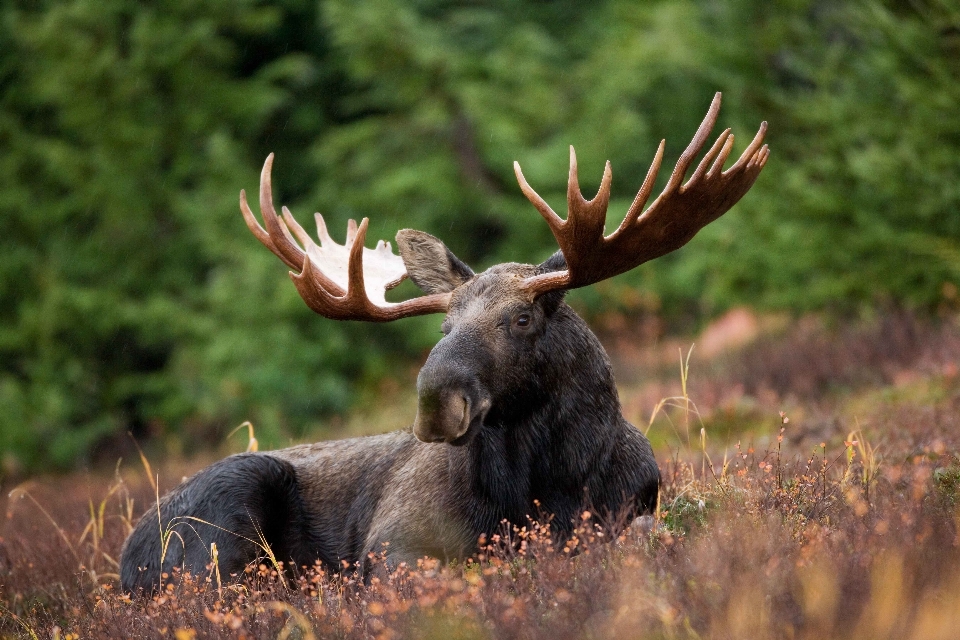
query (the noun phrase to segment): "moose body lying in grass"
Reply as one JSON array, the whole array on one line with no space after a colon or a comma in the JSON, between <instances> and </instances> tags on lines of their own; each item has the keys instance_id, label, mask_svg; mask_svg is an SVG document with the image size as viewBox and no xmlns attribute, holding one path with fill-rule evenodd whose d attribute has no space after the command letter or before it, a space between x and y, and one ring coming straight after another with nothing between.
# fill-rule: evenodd
<instances>
[{"instance_id":1,"label":"moose body lying in grass","mask_svg":"<svg viewBox=\"0 0 960 640\"><path fill-rule=\"evenodd\" d=\"M597 197L584 201L578 186L575 157L571 148L567 220L562 220L529 186L515 163L519 186L552 228L561 250L539 266L506 262L477 275L434 236L408 229L397 233L399 257L382 240L374 251L363 247L368 221L349 225L345 246L332 242L318 213L319 245L315 244L285 208L279 217L272 204L270 155L261 173L260 204L267 230L259 226L241 191L241 210L253 235L294 270L290 277L310 308L329 318L383 321L444 311L443 337L430 353L418 377L418 410L412 429L376 436L297 446L277 451L235 455L209 466L173 490L141 519L123 547L120 577L124 590L154 589L175 566L197 575L212 563L211 544L215 542L220 575L239 572L268 549L278 561L364 568L370 552L385 552L388 564L411 563L425 555L447 559L468 556L476 550L479 536L496 532L504 521L523 525L531 515L550 514L553 532L562 539L585 507L604 517L642 514L655 508L660 474L647 438L623 418L608 358L596 337L563 299L566 291L609 278L682 246L705 225L722 215L746 193L766 162L765 123L738 161L723 172L734 138L727 129L709 150L685 185L682 181L716 121L721 99L718 93L694 138L680 158L662 194L644 211L663 157L663 141L640 190L619 229L605 238L604 224L612 177L608 162ZM427 295L400 303L386 303L384 293L407 276Z\"/></svg>"}]
</instances>

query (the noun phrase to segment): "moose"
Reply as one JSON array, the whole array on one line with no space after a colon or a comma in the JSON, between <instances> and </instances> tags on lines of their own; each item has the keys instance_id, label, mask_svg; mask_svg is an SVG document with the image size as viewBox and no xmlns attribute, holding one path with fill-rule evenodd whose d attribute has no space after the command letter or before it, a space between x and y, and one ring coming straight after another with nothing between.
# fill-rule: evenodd
<instances>
[{"instance_id":1,"label":"moose","mask_svg":"<svg viewBox=\"0 0 960 640\"><path fill-rule=\"evenodd\" d=\"M687 171L706 143L719 113L721 97L717 92L702 124L678 161L662 193L645 209L662 162L665 142L661 141L643 184L617 230L603 235L613 173L607 161L598 194L588 202L579 189L575 151L571 146L566 219L561 219L526 181L517 162L514 168L521 190L548 223L560 249L541 265L503 263L477 274L438 239L421 231L403 229L396 235L399 257L382 239L373 250L365 247L368 219L349 223L344 246L332 241L321 214L315 214L320 244L316 244L284 206L279 216L273 205L271 178L273 155L267 157L261 175L259 201L266 228L261 227L240 191L240 210L252 234L292 270L289 276L310 309L330 319L385 322L422 314L445 313L441 338L427 358L417 378L418 405L412 428L386 434L295 446L281 450L233 455L211 465L177 486L143 516L123 546L120 578L124 591L154 590L175 566L197 575L211 566L215 543L220 574L238 573L269 550L278 561L367 571L369 554L385 552L388 567L427 556L450 560L473 554L482 535L495 533L503 523L523 524L538 513L551 515L551 529L562 539L585 508L604 517L635 517L655 509L661 479L649 440L623 417L609 359L587 324L563 301L566 291L608 279L685 245L699 230L729 210L751 187L768 159L765 121L736 164L723 171L735 138L727 128L712 145L684 184ZM384 293L408 277L425 295L397 303L387 301Z\"/></svg>"}]
</instances>

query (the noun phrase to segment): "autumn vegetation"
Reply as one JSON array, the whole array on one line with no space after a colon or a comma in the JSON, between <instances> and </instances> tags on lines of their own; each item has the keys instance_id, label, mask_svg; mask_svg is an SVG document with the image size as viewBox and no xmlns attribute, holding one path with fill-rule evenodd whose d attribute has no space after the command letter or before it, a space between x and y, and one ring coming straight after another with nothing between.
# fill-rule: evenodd
<instances>
[{"instance_id":1,"label":"autumn vegetation","mask_svg":"<svg viewBox=\"0 0 960 640\"><path fill-rule=\"evenodd\" d=\"M528 526L503 530L482 543L479 554L463 563L444 564L430 559L391 572L378 565L367 581L326 567L284 567L266 553L241 576L210 575L170 575L161 593L133 597L117 592L116 561L120 544L137 516L156 499L142 460L124 461L114 473L26 483L9 496L0 551L0 633L10 637L437 638L951 638L958 623L960 575L960 423L960 328L953 322L929 324L901 314L842 332L814 321L754 337L750 343L699 361L664 345L646 350L643 371L656 371L653 361L661 361L664 377L631 369L641 360L619 361L625 405L648 404L633 420L656 442L664 483L657 520L646 527L602 526L587 512L570 540L552 540L549 519L532 514ZM202 461L153 468L165 489ZM866 360L859 375L852 365L831 377L820 373L835 357L853 363L855 355ZM876 339L878 329L901 338L897 349ZM807 390L803 394L778 393L776 380ZM662 402L647 404L642 397L667 391ZM711 366L737 373L714 379ZM699 389L716 405L697 402Z\"/></svg>"}]
</instances>

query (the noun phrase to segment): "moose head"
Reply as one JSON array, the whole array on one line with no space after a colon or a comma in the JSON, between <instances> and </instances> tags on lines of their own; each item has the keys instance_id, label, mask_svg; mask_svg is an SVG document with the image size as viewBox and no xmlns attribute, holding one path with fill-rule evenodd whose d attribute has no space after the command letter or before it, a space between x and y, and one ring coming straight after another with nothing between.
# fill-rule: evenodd
<instances>
[{"instance_id":1,"label":"moose head","mask_svg":"<svg viewBox=\"0 0 960 640\"><path fill-rule=\"evenodd\" d=\"M549 327L565 291L608 279L683 246L707 224L724 214L750 189L766 162L770 151L764 143L765 121L738 161L726 171L722 170L735 140L729 129L721 133L684 184L686 173L707 141L720 110L721 96L718 92L694 137L680 157L662 193L645 209L661 166L665 141L661 141L643 184L617 230L604 236L613 171L607 161L599 191L592 200L584 200L578 183L576 154L571 146L566 219L562 219L526 181L518 162L513 165L521 190L547 222L560 248L551 258L537 266L513 263L499 264L478 275L438 239L421 231L405 229L397 233L398 257L382 239L373 250L364 247L369 220L365 217L359 226L350 219L344 246L332 241L321 213L315 214L320 244L315 242L284 206L279 217L272 202L271 172L274 155L268 156L261 175L260 204L267 229L260 227L241 191L240 204L246 223L257 239L294 270L290 276L308 307L327 318L384 322L421 314L446 313L442 326L444 336L432 351L418 378L419 405L413 431L421 441L464 444L491 412L504 413L533 407L509 407L516 386L534 386L545 377L532 374L548 369L540 338L557 333ZM397 303L386 302L385 293L408 277L427 295Z\"/></svg>"}]
</instances>

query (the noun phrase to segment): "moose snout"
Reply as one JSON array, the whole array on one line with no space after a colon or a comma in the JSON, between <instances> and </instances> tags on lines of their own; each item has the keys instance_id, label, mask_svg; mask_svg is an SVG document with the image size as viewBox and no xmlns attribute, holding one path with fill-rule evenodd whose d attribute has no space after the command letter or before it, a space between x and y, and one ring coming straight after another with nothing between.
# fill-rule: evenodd
<instances>
[{"instance_id":1,"label":"moose snout","mask_svg":"<svg viewBox=\"0 0 960 640\"><path fill-rule=\"evenodd\" d=\"M417 413L414 424L414 433L419 440L426 442L450 442L465 435L469 428L472 420L471 409L471 403L468 397L459 390L454 389L435 392L420 393Z\"/></svg>"},{"instance_id":2,"label":"moose snout","mask_svg":"<svg viewBox=\"0 0 960 640\"><path fill-rule=\"evenodd\" d=\"M431 352L417 377L418 407L413 429L415 436L421 441L430 443L443 442L459 446L467 443L484 419L492 404L491 395L477 374L478 370L482 370L487 358L481 337L472 332L455 329L438 343Z\"/></svg>"}]
</instances>

